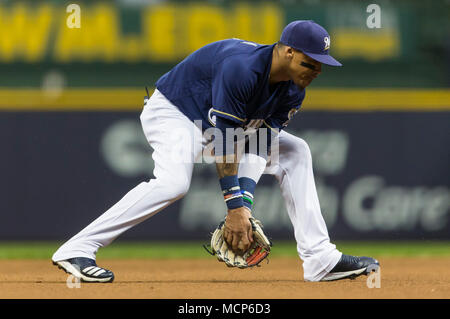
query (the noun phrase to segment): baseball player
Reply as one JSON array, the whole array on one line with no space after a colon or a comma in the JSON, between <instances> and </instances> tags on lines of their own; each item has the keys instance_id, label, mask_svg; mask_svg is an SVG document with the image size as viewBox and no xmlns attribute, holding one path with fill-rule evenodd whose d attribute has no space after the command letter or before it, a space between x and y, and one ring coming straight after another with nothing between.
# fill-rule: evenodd
<instances>
[{"instance_id":1,"label":"baseball player","mask_svg":"<svg viewBox=\"0 0 450 319\"><path fill-rule=\"evenodd\" d=\"M113 272L96 265L96 254L99 248L106 246L125 231L154 215L185 195L190 185L194 163L203 153L204 149L213 143L218 179L227 209L224 237L229 246L235 251L248 249L252 243L252 226L249 219L255 201L254 192L262 173L274 175L279 184L294 231L299 256L303 261L304 281L326 281L359 276L378 266L378 261L369 257L359 257L342 254L330 240L321 211L314 180L311 153L305 141L283 130L300 107L305 96L305 88L322 72L322 65L341 66L339 62L329 55L330 37L325 29L313 21L301 20L289 23L284 29L278 42L271 45L263 45L238 39L229 39L211 43L192 53L156 82L156 88L151 97L147 98L140 118L145 135L153 151L155 178L137 185L112 207L60 247L52 257L54 264L84 281L93 282L111 282L114 278ZM235 147L230 147L230 131L240 129L258 132L264 129L270 132L255 151L246 149L242 153ZM190 143L176 143L181 133ZM203 133L212 129L215 134L212 139ZM232 136L231 143L236 146L236 139Z\"/></svg>"}]
</instances>

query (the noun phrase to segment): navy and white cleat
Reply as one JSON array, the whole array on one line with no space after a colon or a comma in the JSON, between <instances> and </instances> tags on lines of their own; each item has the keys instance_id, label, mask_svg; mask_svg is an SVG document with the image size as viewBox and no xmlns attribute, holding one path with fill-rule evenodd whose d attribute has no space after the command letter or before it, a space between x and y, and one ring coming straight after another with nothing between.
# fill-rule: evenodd
<instances>
[{"instance_id":1,"label":"navy and white cleat","mask_svg":"<svg viewBox=\"0 0 450 319\"><path fill-rule=\"evenodd\" d=\"M379 263L376 259L369 257L359 257L348 255L342 254L341 258L334 268L326 275L320 281L331 281L343 279L353 279L361 275L367 275L374 271L378 271L379 267Z\"/></svg>"},{"instance_id":2,"label":"navy and white cleat","mask_svg":"<svg viewBox=\"0 0 450 319\"><path fill-rule=\"evenodd\" d=\"M58 266L58 268L63 270L67 273L71 274L83 282L97 282L102 283L113 282L114 278L114 274L111 271L97 266L96 261L93 259L82 257L78 257L69 259L56 262L53 262L54 265Z\"/></svg>"}]
</instances>

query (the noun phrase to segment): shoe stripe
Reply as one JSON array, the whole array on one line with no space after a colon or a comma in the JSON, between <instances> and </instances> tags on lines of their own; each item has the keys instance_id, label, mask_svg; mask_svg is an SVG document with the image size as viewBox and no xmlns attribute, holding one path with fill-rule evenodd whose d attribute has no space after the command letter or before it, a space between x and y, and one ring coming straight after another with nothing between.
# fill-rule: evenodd
<instances>
[{"instance_id":1,"label":"shoe stripe","mask_svg":"<svg viewBox=\"0 0 450 319\"><path fill-rule=\"evenodd\" d=\"M92 269L96 267L97 266L88 266L90 267L87 267L81 271L84 273L86 273Z\"/></svg>"},{"instance_id":2,"label":"shoe stripe","mask_svg":"<svg viewBox=\"0 0 450 319\"><path fill-rule=\"evenodd\" d=\"M91 275L100 269L102 269L98 267L94 267L94 268L90 270L87 272L85 272L86 274Z\"/></svg>"},{"instance_id":3,"label":"shoe stripe","mask_svg":"<svg viewBox=\"0 0 450 319\"><path fill-rule=\"evenodd\" d=\"M101 269L96 272L91 275L93 276L98 276L107 271L105 269Z\"/></svg>"}]
</instances>

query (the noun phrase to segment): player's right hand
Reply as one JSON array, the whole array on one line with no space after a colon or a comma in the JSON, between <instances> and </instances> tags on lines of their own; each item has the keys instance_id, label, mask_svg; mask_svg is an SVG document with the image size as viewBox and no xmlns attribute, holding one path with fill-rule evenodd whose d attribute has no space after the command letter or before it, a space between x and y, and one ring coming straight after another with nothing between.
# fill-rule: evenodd
<instances>
[{"instance_id":1,"label":"player's right hand","mask_svg":"<svg viewBox=\"0 0 450 319\"><path fill-rule=\"evenodd\" d=\"M224 238L226 242L232 250L236 253L241 253L248 250L253 242L252 224L249 219L251 216L249 210L244 207L228 210L228 212L225 223L224 228Z\"/></svg>"}]
</instances>

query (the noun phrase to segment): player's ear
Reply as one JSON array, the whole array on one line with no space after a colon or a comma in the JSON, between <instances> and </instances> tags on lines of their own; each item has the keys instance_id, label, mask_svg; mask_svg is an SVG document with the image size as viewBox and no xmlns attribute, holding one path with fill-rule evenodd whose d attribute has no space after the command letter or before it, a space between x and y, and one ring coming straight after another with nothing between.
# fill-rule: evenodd
<instances>
[{"instance_id":1,"label":"player's ear","mask_svg":"<svg viewBox=\"0 0 450 319\"><path fill-rule=\"evenodd\" d=\"M292 60L294 55L294 49L292 47L286 46L285 49L285 53L284 51L285 55L284 53L285 57L289 60Z\"/></svg>"}]
</instances>

